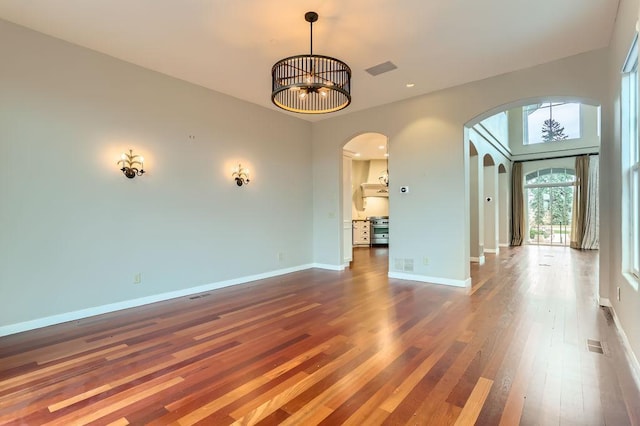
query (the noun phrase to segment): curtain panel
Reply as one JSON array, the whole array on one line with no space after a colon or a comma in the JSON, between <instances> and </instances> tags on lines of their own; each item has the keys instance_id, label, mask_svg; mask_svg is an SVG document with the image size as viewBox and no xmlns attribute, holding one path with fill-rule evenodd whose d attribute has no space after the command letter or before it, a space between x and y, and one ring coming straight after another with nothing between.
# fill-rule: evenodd
<instances>
[{"instance_id":1,"label":"curtain panel","mask_svg":"<svg viewBox=\"0 0 640 426\"><path fill-rule=\"evenodd\" d=\"M584 233L581 248L587 250L592 250L599 249L599 156L595 155L589 157L587 193L587 199L585 217Z\"/></svg>"},{"instance_id":2,"label":"curtain panel","mask_svg":"<svg viewBox=\"0 0 640 426\"><path fill-rule=\"evenodd\" d=\"M589 155L577 156L575 162L576 177L575 190L573 199L572 220L572 224L570 240L570 247L578 249L582 249L582 244L585 232L585 228L587 204L589 165Z\"/></svg>"},{"instance_id":3,"label":"curtain panel","mask_svg":"<svg viewBox=\"0 0 640 426\"><path fill-rule=\"evenodd\" d=\"M511 190L512 194L511 225L511 246L521 246L523 242L523 237L525 232L524 227L524 205L523 186L522 163L518 162L514 162L512 169L512 181Z\"/></svg>"}]
</instances>

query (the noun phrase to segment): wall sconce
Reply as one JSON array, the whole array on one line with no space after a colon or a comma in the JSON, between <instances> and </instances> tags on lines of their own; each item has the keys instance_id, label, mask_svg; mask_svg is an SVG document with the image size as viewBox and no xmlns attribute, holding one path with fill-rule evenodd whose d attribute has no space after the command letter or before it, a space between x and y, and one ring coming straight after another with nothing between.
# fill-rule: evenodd
<instances>
[{"instance_id":1,"label":"wall sconce","mask_svg":"<svg viewBox=\"0 0 640 426\"><path fill-rule=\"evenodd\" d=\"M238 186L242 186L244 184L249 184L250 181L249 176L249 169L245 168L243 168L240 163L236 168L233 169L232 177L233 177L237 185Z\"/></svg>"},{"instance_id":2,"label":"wall sconce","mask_svg":"<svg viewBox=\"0 0 640 426\"><path fill-rule=\"evenodd\" d=\"M143 170L144 157L137 155L133 155L131 148L128 154L124 152L121 156L121 160L118 161L117 164L122 164L122 168L120 169L127 178L131 179L136 176L140 176L145 173L144 168ZM139 164L139 170L137 167Z\"/></svg>"}]
</instances>

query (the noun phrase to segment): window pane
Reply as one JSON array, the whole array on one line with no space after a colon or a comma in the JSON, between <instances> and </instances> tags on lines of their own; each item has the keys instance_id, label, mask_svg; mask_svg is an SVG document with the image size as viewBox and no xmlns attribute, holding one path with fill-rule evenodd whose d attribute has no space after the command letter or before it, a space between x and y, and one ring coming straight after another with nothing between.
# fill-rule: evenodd
<instances>
[{"instance_id":1,"label":"window pane","mask_svg":"<svg viewBox=\"0 0 640 426\"><path fill-rule=\"evenodd\" d=\"M631 233L633 241L632 258L633 256L632 264L632 268L636 275L638 275L640 268L640 200L639 202L640 194L640 172L637 166L632 172L633 176L632 179L632 183L631 222Z\"/></svg>"},{"instance_id":2,"label":"window pane","mask_svg":"<svg viewBox=\"0 0 640 426\"><path fill-rule=\"evenodd\" d=\"M525 144L532 144L542 143L572 139L576 139L581 137L580 128L580 103L544 103L540 104L530 105L523 108L525 133Z\"/></svg>"},{"instance_id":3,"label":"window pane","mask_svg":"<svg viewBox=\"0 0 640 426\"><path fill-rule=\"evenodd\" d=\"M622 123L621 130L622 142L623 178L629 183L628 188L624 188L622 208L626 210L628 216L626 223L629 232L624 237L623 253L627 255L624 267L625 270L640 277L640 212L639 208L640 198L640 165L639 160L640 152L638 138L638 58L637 33L623 68L621 102L621 117Z\"/></svg>"},{"instance_id":4,"label":"window pane","mask_svg":"<svg viewBox=\"0 0 640 426\"><path fill-rule=\"evenodd\" d=\"M541 169L526 175L526 185L540 184L543 183L550 183L575 182L575 172L573 169L559 168L548 168L546 169Z\"/></svg>"}]
</instances>

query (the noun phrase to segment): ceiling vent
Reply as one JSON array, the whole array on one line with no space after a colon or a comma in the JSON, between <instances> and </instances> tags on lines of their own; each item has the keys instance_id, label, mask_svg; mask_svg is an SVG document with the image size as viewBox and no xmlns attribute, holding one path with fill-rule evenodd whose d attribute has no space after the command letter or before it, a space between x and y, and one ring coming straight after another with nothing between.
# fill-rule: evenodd
<instances>
[{"instance_id":1,"label":"ceiling vent","mask_svg":"<svg viewBox=\"0 0 640 426\"><path fill-rule=\"evenodd\" d=\"M389 61L382 63L369 68L365 70L368 73L373 76L375 76L397 69L397 66L390 61Z\"/></svg>"}]
</instances>

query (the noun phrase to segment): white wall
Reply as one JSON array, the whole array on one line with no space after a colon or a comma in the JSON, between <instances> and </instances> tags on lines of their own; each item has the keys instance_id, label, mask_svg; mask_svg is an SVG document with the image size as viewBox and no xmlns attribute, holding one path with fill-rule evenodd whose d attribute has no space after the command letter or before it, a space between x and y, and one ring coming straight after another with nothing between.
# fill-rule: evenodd
<instances>
[{"instance_id":1,"label":"white wall","mask_svg":"<svg viewBox=\"0 0 640 426\"><path fill-rule=\"evenodd\" d=\"M253 275L285 270L312 262L311 124L214 92L0 21L0 242L0 327L70 312ZM129 148L145 156L146 175L129 180L115 166L121 152ZM231 168L239 162L251 168L251 184L238 189L231 180ZM135 273L142 273L142 284L132 284Z\"/></svg>"},{"instance_id":2,"label":"white wall","mask_svg":"<svg viewBox=\"0 0 640 426\"><path fill-rule=\"evenodd\" d=\"M465 186L466 164L469 160L463 149L464 126L478 116L520 99L539 97L549 93L564 93L577 97L600 100L607 97L608 86L603 83L608 67L606 50L599 50L524 70L379 107L317 122L313 124L314 198L314 255L317 262L337 265L340 260L340 226L334 215L340 208L340 170L342 145L354 135L370 131L384 133L393 143L393 155L389 160L393 177L390 189L390 232L393 238L390 248L390 263L393 273L394 259L414 259L415 269L412 274L415 278L453 284L468 284L469 275L469 205ZM398 188L404 184L410 187L410 194L400 194ZM429 258L428 265L421 260Z\"/></svg>"},{"instance_id":3,"label":"white wall","mask_svg":"<svg viewBox=\"0 0 640 426\"><path fill-rule=\"evenodd\" d=\"M621 0L615 29L612 36L610 49L608 81L611 97L607 100L614 108L602 112L603 128L603 136L600 160L601 173L600 178L600 286L600 297L602 302L611 304L637 359L640 359L640 292L634 288L622 273L623 267L621 250L623 245L621 216L622 194L622 179L620 115L620 102L621 70L635 33L635 26L639 16L639 0ZM621 299L619 302L616 296L618 286L621 292Z\"/></svg>"}]
</instances>

